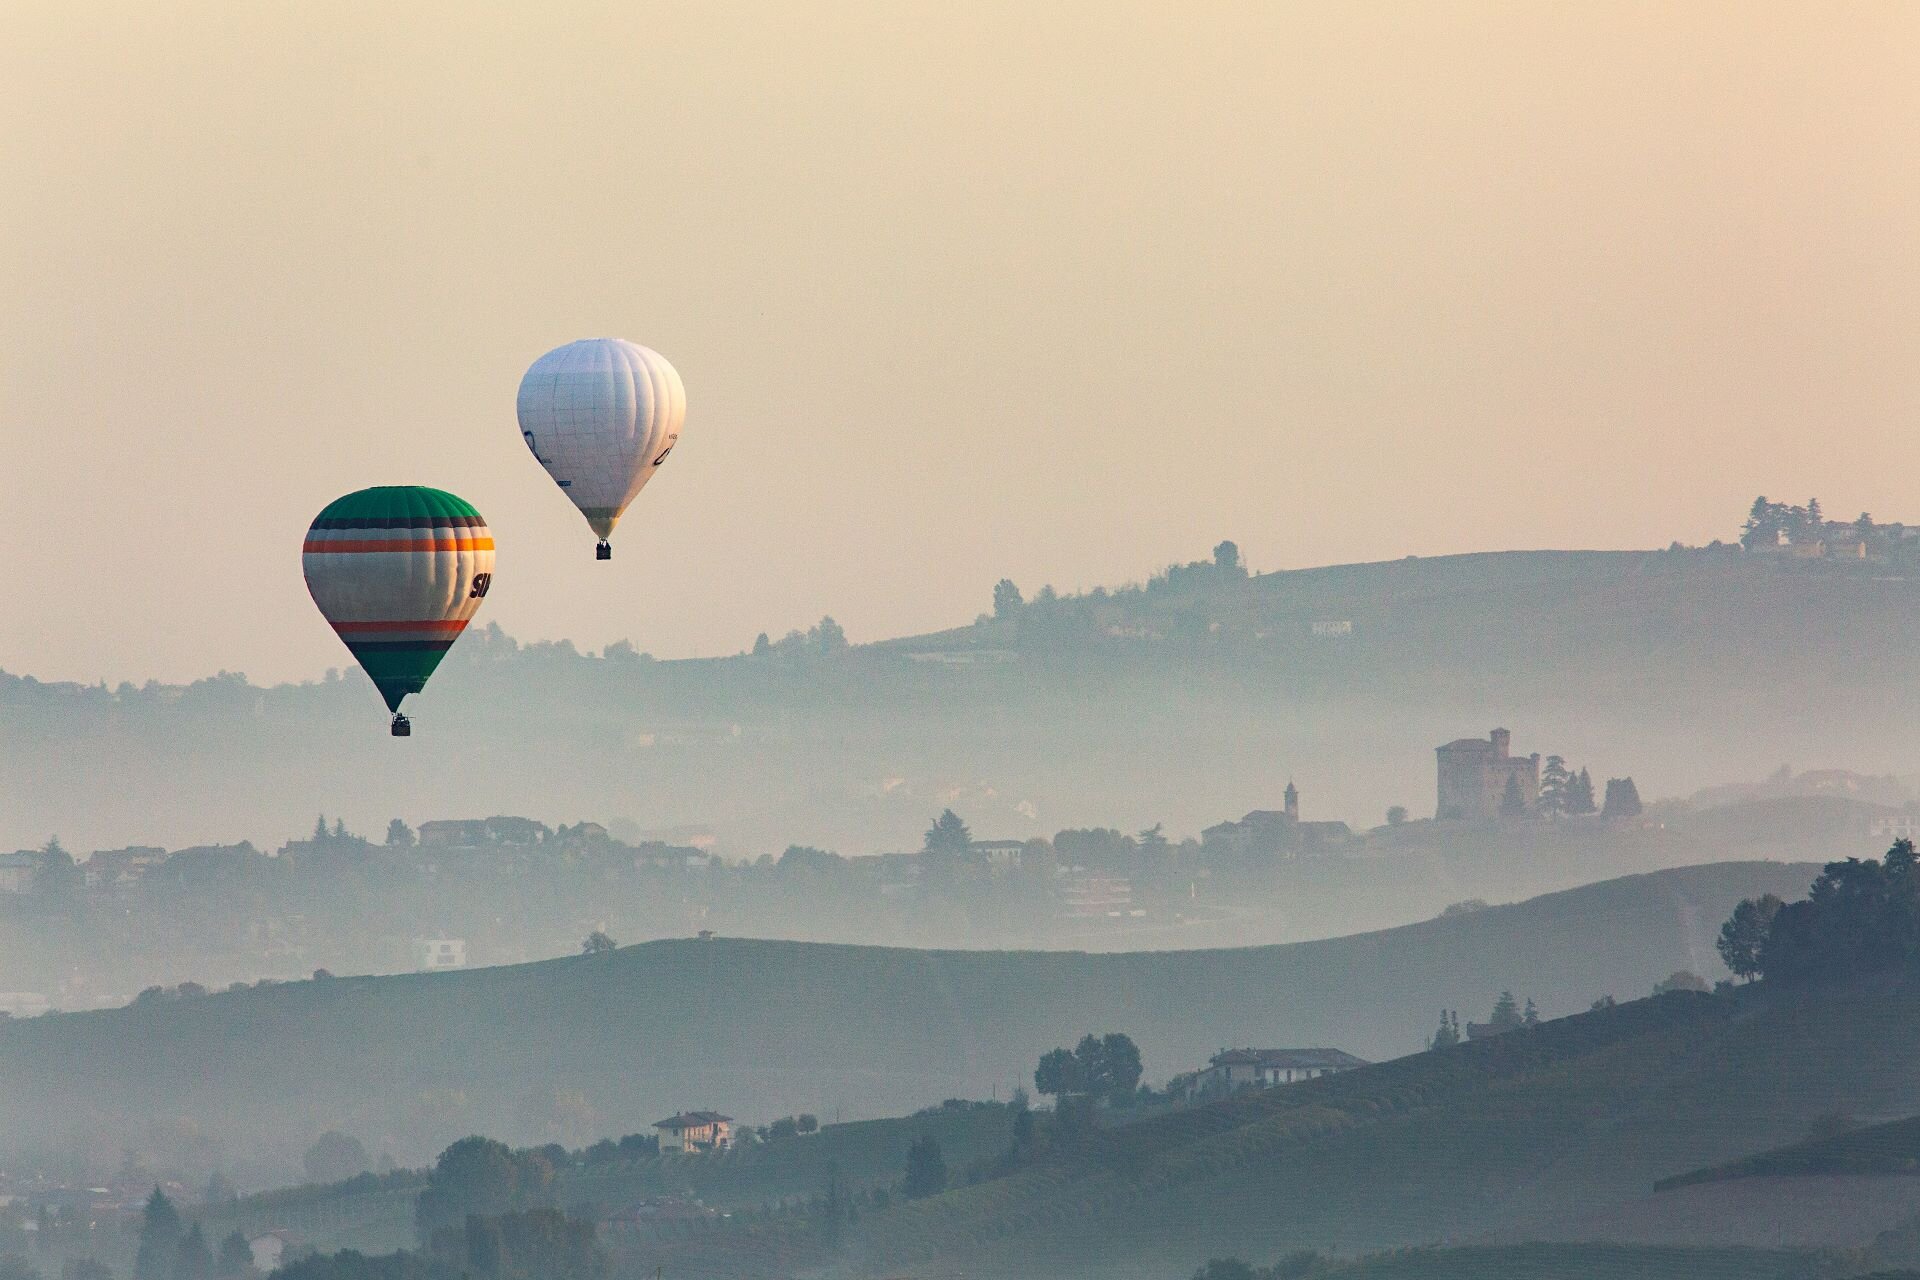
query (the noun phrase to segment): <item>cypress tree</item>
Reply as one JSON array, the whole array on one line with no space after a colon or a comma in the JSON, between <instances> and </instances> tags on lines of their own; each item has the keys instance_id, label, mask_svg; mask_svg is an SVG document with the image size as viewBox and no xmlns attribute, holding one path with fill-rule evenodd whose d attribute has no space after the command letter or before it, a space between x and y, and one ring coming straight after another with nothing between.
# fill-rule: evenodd
<instances>
[{"instance_id":1,"label":"cypress tree","mask_svg":"<svg viewBox=\"0 0 1920 1280\"><path fill-rule=\"evenodd\" d=\"M157 1185L144 1208L134 1268L134 1280L171 1280L183 1235L182 1223L176 1207Z\"/></svg>"}]
</instances>

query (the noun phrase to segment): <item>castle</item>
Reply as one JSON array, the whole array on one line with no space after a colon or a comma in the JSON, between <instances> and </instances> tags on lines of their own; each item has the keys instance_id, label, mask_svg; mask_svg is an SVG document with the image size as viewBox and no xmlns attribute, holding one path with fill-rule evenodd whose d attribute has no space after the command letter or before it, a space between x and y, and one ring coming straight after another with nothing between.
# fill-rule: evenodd
<instances>
[{"instance_id":1,"label":"castle","mask_svg":"<svg viewBox=\"0 0 1920 1280\"><path fill-rule=\"evenodd\" d=\"M1539 792L1540 754L1516 758L1510 751L1510 730L1495 727L1486 739L1458 739L1437 748L1437 821L1487 821L1499 816L1511 780L1526 814L1536 812Z\"/></svg>"}]
</instances>

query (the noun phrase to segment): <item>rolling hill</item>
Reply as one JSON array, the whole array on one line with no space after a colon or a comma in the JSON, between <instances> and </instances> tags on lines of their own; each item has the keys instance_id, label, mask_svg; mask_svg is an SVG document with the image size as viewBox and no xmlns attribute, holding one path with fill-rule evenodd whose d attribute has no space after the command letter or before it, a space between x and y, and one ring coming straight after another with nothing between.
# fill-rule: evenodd
<instances>
[{"instance_id":1,"label":"rolling hill","mask_svg":"<svg viewBox=\"0 0 1920 1280\"><path fill-rule=\"evenodd\" d=\"M1427 1252L1363 1261L1354 1274L1403 1276L1641 1274L1759 1275L1856 1275L1890 1254L1920 1207L1909 1179L1885 1179L1905 1195L1846 1214L1825 1239L1768 1250L1652 1243L1595 1252L1607 1265L1582 1273L1576 1262L1604 1233L1555 1245L1536 1240L1573 1216L1616 1208L1622 1236L1655 1180L1804 1132L1816 1117L1841 1105L1867 1116L1909 1113L1920 1098L1911 1063L1920 1046L1920 975L1894 973L1787 990L1755 986L1722 995L1676 993L1552 1021L1538 1027L1054 1142L1010 1174L868 1215L836 1265L856 1274L911 1274L923 1269L1003 1278L1182 1276L1207 1257L1236 1256L1265 1263L1306 1248L1344 1257L1417 1247ZM695 1245L664 1238L631 1260L682 1274L772 1275L831 1261L804 1223L752 1224ZM1430 1245L1479 1237L1516 1244L1431 1250ZM1793 1212L1806 1219L1838 1202L1810 1197ZM1855 1250L1819 1259L1808 1243ZM1501 1269L1473 1271L1473 1258ZM1769 1243L1763 1230L1742 1245Z\"/></svg>"},{"instance_id":2,"label":"rolling hill","mask_svg":"<svg viewBox=\"0 0 1920 1280\"><path fill-rule=\"evenodd\" d=\"M1126 1030L1139 1041L1152 1079L1200 1065L1215 1049L1232 1044L1331 1044L1379 1060L1420 1048L1444 1005L1476 1017L1503 987L1536 999L1548 1016L1583 1008L1604 993L1632 997L1680 966L1712 973L1714 932L1739 898L1767 891L1797 896L1816 870L1804 865L1745 862L1648 874L1371 934L1287 946L1150 953L921 951L721 938L650 943L602 955L470 971L313 981L0 1023L0 1150L69 1142L79 1136L184 1133L225 1141L227 1152L271 1154L288 1163L321 1128L338 1127L415 1164L452 1139L477 1130L518 1143L583 1140L639 1129L680 1108L715 1108L755 1121L805 1109L827 1121L907 1112L949 1096L987 1097L1027 1078L1039 1053L1088 1031Z\"/></svg>"}]
</instances>

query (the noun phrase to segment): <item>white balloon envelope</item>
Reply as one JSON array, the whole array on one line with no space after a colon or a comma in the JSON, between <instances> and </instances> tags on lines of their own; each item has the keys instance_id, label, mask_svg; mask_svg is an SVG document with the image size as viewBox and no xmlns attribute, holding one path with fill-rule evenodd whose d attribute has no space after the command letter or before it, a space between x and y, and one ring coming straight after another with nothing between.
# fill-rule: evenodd
<instances>
[{"instance_id":1,"label":"white balloon envelope","mask_svg":"<svg viewBox=\"0 0 1920 1280\"><path fill-rule=\"evenodd\" d=\"M522 437L537 460L581 512L599 539L598 558L610 558L608 540L620 518L668 457L679 438L685 414L685 391L677 372L661 354L626 340L605 338L576 341L548 352L533 363L519 385L517 412Z\"/></svg>"}]
</instances>

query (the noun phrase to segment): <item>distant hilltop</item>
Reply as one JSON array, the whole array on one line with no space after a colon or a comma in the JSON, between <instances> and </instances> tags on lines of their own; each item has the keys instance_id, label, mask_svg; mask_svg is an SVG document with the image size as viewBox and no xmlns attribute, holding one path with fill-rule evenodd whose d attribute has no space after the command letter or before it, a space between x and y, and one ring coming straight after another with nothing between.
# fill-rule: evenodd
<instances>
[{"instance_id":1,"label":"distant hilltop","mask_svg":"<svg viewBox=\"0 0 1920 1280\"><path fill-rule=\"evenodd\" d=\"M370 740L360 673L263 688L232 672L184 686L54 684L0 673L0 849L37 844L54 832L89 847L194 841L292 829L325 807L364 825L397 813L469 813L476 794L509 811L630 816L651 831L699 824L733 847L806 842L845 849L900 848L948 803L999 836L1029 838L1094 817L1121 827L1198 831L1222 816L1270 805L1275 779L1295 775L1321 814L1375 814L1382 798L1432 795L1432 748L1476 727L1506 723L1573 759L1630 761L1641 785L1671 796L1735 777L1763 777L1784 759L1830 759L1884 774L1911 757L1911 725L1920 719L1920 558L1906 526L1873 524L1865 555L1847 556L1824 520L1817 557L1790 540L1649 551L1497 551L1252 574L1231 544L1137 584L1070 595L1001 582L978 619L948 631L858 644L830 620L724 657L661 662L623 641L591 653L564 641L521 643L493 626L468 631L419 704L432 728L405 758ZM458 771L432 744L463 743Z\"/></svg>"}]
</instances>

